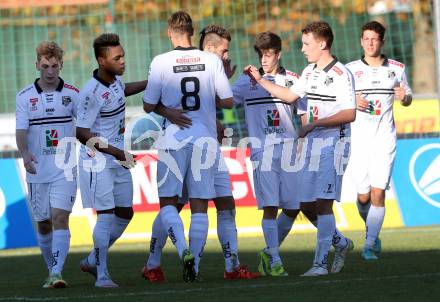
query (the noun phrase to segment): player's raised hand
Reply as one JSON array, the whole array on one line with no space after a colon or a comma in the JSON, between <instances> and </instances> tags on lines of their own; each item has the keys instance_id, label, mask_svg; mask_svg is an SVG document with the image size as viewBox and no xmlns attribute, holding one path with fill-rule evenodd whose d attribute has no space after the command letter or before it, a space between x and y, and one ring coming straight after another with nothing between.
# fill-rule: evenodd
<instances>
[{"instance_id":1,"label":"player's raised hand","mask_svg":"<svg viewBox=\"0 0 440 302\"><path fill-rule=\"evenodd\" d=\"M396 98L401 101L403 101L404 100L406 95L406 91L405 91L403 82L400 82L399 84L394 87L394 91L395 97Z\"/></svg>"},{"instance_id":2,"label":"player's raised hand","mask_svg":"<svg viewBox=\"0 0 440 302\"><path fill-rule=\"evenodd\" d=\"M369 111L369 103L363 96L362 92L356 94L356 101L357 109L363 111Z\"/></svg>"},{"instance_id":3,"label":"player's raised hand","mask_svg":"<svg viewBox=\"0 0 440 302\"><path fill-rule=\"evenodd\" d=\"M34 165L35 162L37 164L38 162L36 158L33 154L29 153L25 153L24 155L23 153L23 158L24 166L27 172L31 174L36 174L36 169Z\"/></svg>"},{"instance_id":4,"label":"player's raised hand","mask_svg":"<svg viewBox=\"0 0 440 302\"><path fill-rule=\"evenodd\" d=\"M259 71L256 67L252 65L249 65L244 68L244 73L248 75L252 80L255 84L262 79L261 75Z\"/></svg>"},{"instance_id":5,"label":"player's raised hand","mask_svg":"<svg viewBox=\"0 0 440 302\"><path fill-rule=\"evenodd\" d=\"M299 138L303 138L310 132L315 128L314 124L307 124L303 126L302 126L299 131L298 136L299 134Z\"/></svg>"},{"instance_id":6,"label":"player's raised hand","mask_svg":"<svg viewBox=\"0 0 440 302\"><path fill-rule=\"evenodd\" d=\"M222 59L223 63L225 72L228 79L232 78L235 73L237 66L235 65L231 66L231 60L229 59Z\"/></svg>"},{"instance_id":7,"label":"player's raised hand","mask_svg":"<svg viewBox=\"0 0 440 302\"><path fill-rule=\"evenodd\" d=\"M119 150L116 156L117 161L125 168L128 169L132 168L136 165L136 161L134 155L128 152L123 150Z\"/></svg>"},{"instance_id":8,"label":"player's raised hand","mask_svg":"<svg viewBox=\"0 0 440 302\"><path fill-rule=\"evenodd\" d=\"M188 111L187 110L170 108L166 108L166 117L171 123L175 124L181 128L181 129L185 128L189 128L192 124L192 120L184 114Z\"/></svg>"}]
</instances>

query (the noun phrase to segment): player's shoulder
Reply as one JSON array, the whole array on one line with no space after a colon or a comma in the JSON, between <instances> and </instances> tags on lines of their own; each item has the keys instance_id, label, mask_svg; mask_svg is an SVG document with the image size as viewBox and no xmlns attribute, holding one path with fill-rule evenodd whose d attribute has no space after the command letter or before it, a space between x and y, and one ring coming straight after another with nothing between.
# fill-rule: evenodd
<instances>
[{"instance_id":1,"label":"player's shoulder","mask_svg":"<svg viewBox=\"0 0 440 302\"><path fill-rule=\"evenodd\" d=\"M334 75L342 77L347 76L347 75L349 72L348 68L342 63L338 61L331 67L330 72L334 73Z\"/></svg>"},{"instance_id":2,"label":"player's shoulder","mask_svg":"<svg viewBox=\"0 0 440 302\"><path fill-rule=\"evenodd\" d=\"M100 92L104 89L100 86L103 86L96 78L92 77L87 81L80 91L80 95L86 96L84 95L93 96L99 96Z\"/></svg>"},{"instance_id":3,"label":"player's shoulder","mask_svg":"<svg viewBox=\"0 0 440 302\"><path fill-rule=\"evenodd\" d=\"M395 68L402 70L405 68L405 65L402 63L396 60L388 58L387 61L389 66Z\"/></svg>"},{"instance_id":4,"label":"player's shoulder","mask_svg":"<svg viewBox=\"0 0 440 302\"><path fill-rule=\"evenodd\" d=\"M79 95L80 90L75 86L69 83L64 82L63 87L64 90L71 94L77 95L78 93Z\"/></svg>"},{"instance_id":5,"label":"player's shoulder","mask_svg":"<svg viewBox=\"0 0 440 302\"><path fill-rule=\"evenodd\" d=\"M357 59L359 60L355 60L350 62L345 65L349 70L361 68L361 67L366 64L364 64L361 59Z\"/></svg>"},{"instance_id":6,"label":"player's shoulder","mask_svg":"<svg viewBox=\"0 0 440 302\"><path fill-rule=\"evenodd\" d=\"M17 93L17 99L24 98L29 95L35 92L36 92L35 86L34 83L32 83L23 88Z\"/></svg>"},{"instance_id":7,"label":"player's shoulder","mask_svg":"<svg viewBox=\"0 0 440 302\"><path fill-rule=\"evenodd\" d=\"M286 69L285 70L285 74L287 78L290 78L299 79L300 76L296 73L290 70Z\"/></svg>"}]
</instances>

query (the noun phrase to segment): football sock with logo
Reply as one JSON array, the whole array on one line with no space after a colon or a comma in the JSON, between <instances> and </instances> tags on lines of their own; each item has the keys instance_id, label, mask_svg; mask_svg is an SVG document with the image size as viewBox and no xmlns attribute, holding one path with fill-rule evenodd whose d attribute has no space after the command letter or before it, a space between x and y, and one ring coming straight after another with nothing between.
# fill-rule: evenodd
<instances>
[{"instance_id":1,"label":"football sock with logo","mask_svg":"<svg viewBox=\"0 0 440 302\"><path fill-rule=\"evenodd\" d=\"M208 229L209 225L207 213L195 213L191 215L191 220L189 234L190 250L195 258L194 262L195 264L195 270L197 274L199 271L199 266L200 262L203 252L204 246L205 246L208 233Z\"/></svg>"},{"instance_id":2,"label":"football sock with logo","mask_svg":"<svg viewBox=\"0 0 440 302\"><path fill-rule=\"evenodd\" d=\"M287 236L292 228L293 222L294 224L295 219L288 216L282 212L278 215L277 221L278 233L278 245L280 246L281 244Z\"/></svg>"},{"instance_id":3,"label":"football sock with logo","mask_svg":"<svg viewBox=\"0 0 440 302\"><path fill-rule=\"evenodd\" d=\"M108 278L107 265L107 256L109 244L111 228L113 223L114 218L114 214L98 214L96 224L93 232L93 236L95 255L95 264L97 268L97 280Z\"/></svg>"},{"instance_id":4,"label":"football sock with logo","mask_svg":"<svg viewBox=\"0 0 440 302\"><path fill-rule=\"evenodd\" d=\"M281 259L279 255L278 234L278 230L277 221L274 219L262 219L262 227L265 240L267 247L265 250L268 255L269 255L270 261L271 266L277 263L281 263Z\"/></svg>"},{"instance_id":5,"label":"football sock with logo","mask_svg":"<svg viewBox=\"0 0 440 302\"><path fill-rule=\"evenodd\" d=\"M175 206L169 205L161 208L159 214L163 225L166 231L172 242L175 246L177 250L179 257L181 258L185 249L187 249L186 239L185 238L183 222L182 221Z\"/></svg>"},{"instance_id":6,"label":"football sock with logo","mask_svg":"<svg viewBox=\"0 0 440 302\"><path fill-rule=\"evenodd\" d=\"M110 233L109 248L110 248L123 233L130 222L132 220L122 218L115 215L114 214L114 219ZM88 263L92 265L95 265L95 261L96 259L94 249L88 256Z\"/></svg>"},{"instance_id":7,"label":"football sock with logo","mask_svg":"<svg viewBox=\"0 0 440 302\"><path fill-rule=\"evenodd\" d=\"M238 252L238 245L237 232L235 218L236 210L231 210L217 211L217 232L220 243L221 244L225 261L225 270L228 272L232 272L239 265Z\"/></svg>"},{"instance_id":8,"label":"football sock with logo","mask_svg":"<svg viewBox=\"0 0 440 302\"><path fill-rule=\"evenodd\" d=\"M365 244L365 247L371 249L375 246L375 241L378 237L384 220L385 212L385 207L377 207L373 205L371 205L368 215L366 223L367 232Z\"/></svg>"},{"instance_id":9,"label":"football sock with logo","mask_svg":"<svg viewBox=\"0 0 440 302\"><path fill-rule=\"evenodd\" d=\"M317 234L317 244L315 252L314 265L318 265L327 268L328 259L328 255L330 248L332 244L332 239L336 229L335 222L335 218L333 214L326 215L318 215L318 219L317 226L318 229Z\"/></svg>"},{"instance_id":10,"label":"football sock with logo","mask_svg":"<svg viewBox=\"0 0 440 302\"><path fill-rule=\"evenodd\" d=\"M164 245L165 246L168 235L164 226L163 225L159 214L157 214L153 223L152 228L152 234L150 244L150 253L146 265L148 269L152 269L161 266L161 256Z\"/></svg>"},{"instance_id":11,"label":"football sock with logo","mask_svg":"<svg viewBox=\"0 0 440 302\"><path fill-rule=\"evenodd\" d=\"M356 202L358 210L358 211L361 217L364 221L366 224L367 218L371 204L370 202L363 204L358 201Z\"/></svg>"},{"instance_id":12,"label":"football sock with logo","mask_svg":"<svg viewBox=\"0 0 440 302\"><path fill-rule=\"evenodd\" d=\"M53 233L51 232L47 234L45 234L37 233L37 238L40 249L44 260L48 269L49 273L51 272L53 262L52 249L52 241Z\"/></svg>"},{"instance_id":13,"label":"football sock with logo","mask_svg":"<svg viewBox=\"0 0 440 302\"><path fill-rule=\"evenodd\" d=\"M348 242L347 238L336 228L332 238L332 245L337 249L342 249L346 247Z\"/></svg>"},{"instance_id":14,"label":"football sock with logo","mask_svg":"<svg viewBox=\"0 0 440 302\"><path fill-rule=\"evenodd\" d=\"M54 230L53 234L52 247L53 262L52 271L53 274L61 274L70 246L70 233L68 229L61 229L59 230Z\"/></svg>"}]
</instances>

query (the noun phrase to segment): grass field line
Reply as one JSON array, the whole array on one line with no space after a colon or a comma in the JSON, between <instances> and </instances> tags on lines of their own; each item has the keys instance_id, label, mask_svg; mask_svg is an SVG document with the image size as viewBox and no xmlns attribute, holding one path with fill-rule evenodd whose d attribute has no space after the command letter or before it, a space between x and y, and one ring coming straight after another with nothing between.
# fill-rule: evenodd
<instances>
[{"instance_id":1,"label":"grass field line","mask_svg":"<svg viewBox=\"0 0 440 302\"><path fill-rule=\"evenodd\" d=\"M243 289L244 285L245 284L241 283L236 285L230 285L215 287L200 287L187 289L171 290L144 291L134 292L112 293L105 293L101 295L86 295L54 297L43 297L45 298L19 296L9 297L0 297L0 301L64 301L74 299L85 299L121 297L152 296L162 295L183 294L201 292L213 292L223 290L234 290ZM246 284L244 288L269 288L267 287L303 286L312 283L314 286L319 285L328 285L355 282L376 281L380 281L398 279L412 279L436 277L440 277L440 272L436 273L411 274L405 275L392 275L379 277L363 278L338 279L330 280L321 280L314 278L305 278L304 281L284 282L273 282L253 284ZM58 290L61 295L63 290Z\"/></svg>"}]
</instances>

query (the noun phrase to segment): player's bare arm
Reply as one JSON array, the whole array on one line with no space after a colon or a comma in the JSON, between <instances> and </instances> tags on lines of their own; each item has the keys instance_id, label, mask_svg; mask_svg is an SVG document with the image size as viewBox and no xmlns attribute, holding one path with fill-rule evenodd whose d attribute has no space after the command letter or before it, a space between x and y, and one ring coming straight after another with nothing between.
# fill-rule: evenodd
<instances>
[{"instance_id":1,"label":"player's bare arm","mask_svg":"<svg viewBox=\"0 0 440 302\"><path fill-rule=\"evenodd\" d=\"M219 109L232 109L234 105L233 98L221 99L220 100L217 96L216 101L216 107Z\"/></svg>"},{"instance_id":2,"label":"player's bare arm","mask_svg":"<svg viewBox=\"0 0 440 302\"><path fill-rule=\"evenodd\" d=\"M142 81L135 82L125 83L125 87L124 92L125 96L130 96L144 91L146 87L148 81L146 80Z\"/></svg>"},{"instance_id":3,"label":"player's bare arm","mask_svg":"<svg viewBox=\"0 0 440 302\"><path fill-rule=\"evenodd\" d=\"M164 106L160 101L155 107L153 111L158 114L162 116L168 120L172 123L175 124L181 128L189 128L192 124L192 120L184 114L188 111L187 110L171 108Z\"/></svg>"},{"instance_id":4,"label":"player's bare arm","mask_svg":"<svg viewBox=\"0 0 440 302\"><path fill-rule=\"evenodd\" d=\"M252 79L260 85L271 94L275 97L285 101L289 103L293 103L299 99L299 96L292 92L289 88L277 85L269 81L262 78L259 71L254 65L249 65L244 68L244 72L249 75Z\"/></svg>"},{"instance_id":5,"label":"player's bare arm","mask_svg":"<svg viewBox=\"0 0 440 302\"><path fill-rule=\"evenodd\" d=\"M79 141L83 144L90 148L97 150L97 151L111 155L115 157L123 167L128 168L128 169L134 167L136 163L133 155L126 151L117 148L111 145L106 144L93 135L89 128L76 127L76 136ZM95 141L94 144L90 144L89 142L92 137ZM105 145L107 147L101 147Z\"/></svg>"},{"instance_id":6,"label":"player's bare arm","mask_svg":"<svg viewBox=\"0 0 440 302\"><path fill-rule=\"evenodd\" d=\"M305 125L300 129L299 134L300 137L304 137L312 130L317 127L335 127L343 124L350 123L354 121L356 117L356 109L345 109L347 110L342 110L335 114L331 116L325 118L319 119L316 121Z\"/></svg>"},{"instance_id":7,"label":"player's bare arm","mask_svg":"<svg viewBox=\"0 0 440 302\"><path fill-rule=\"evenodd\" d=\"M410 94L406 94L406 91L402 82L396 87L394 87L395 98L399 100L400 100L401 104L406 107L407 106L411 105L412 101L412 95Z\"/></svg>"},{"instance_id":8,"label":"player's bare arm","mask_svg":"<svg viewBox=\"0 0 440 302\"><path fill-rule=\"evenodd\" d=\"M36 158L33 154L28 151L27 134L27 130L21 129L17 129L16 132L16 140L17 146L22 156L23 160L24 166L27 172L31 174L36 174L36 170L34 164L34 163L38 163Z\"/></svg>"}]
</instances>

